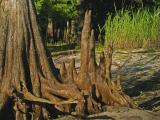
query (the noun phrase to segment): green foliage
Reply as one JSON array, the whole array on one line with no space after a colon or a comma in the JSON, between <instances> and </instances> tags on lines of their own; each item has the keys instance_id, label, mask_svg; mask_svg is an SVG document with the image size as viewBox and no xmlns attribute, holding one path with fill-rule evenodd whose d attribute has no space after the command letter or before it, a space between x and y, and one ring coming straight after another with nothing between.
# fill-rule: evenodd
<instances>
[{"instance_id":1,"label":"green foliage","mask_svg":"<svg viewBox=\"0 0 160 120\"><path fill-rule=\"evenodd\" d=\"M42 11L42 9L49 9L47 14L49 14L49 18L54 18L54 16L58 14L60 16L62 16L66 18L67 19L74 19L77 15L77 11L76 7L79 3L79 0L35 0L35 4L37 12L37 14L40 14L40 11ZM47 7L44 8L43 5L44 7L44 3Z\"/></svg>"},{"instance_id":2,"label":"green foliage","mask_svg":"<svg viewBox=\"0 0 160 120\"><path fill-rule=\"evenodd\" d=\"M68 44L64 42L58 42L56 43L47 43L48 48L49 47L56 46L62 46Z\"/></svg>"},{"instance_id":3,"label":"green foliage","mask_svg":"<svg viewBox=\"0 0 160 120\"><path fill-rule=\"evenodd\" d=\"M42 8L43 3L44 5L44 0L35 0L35 5L37 12L38 15L40 11Z\"/></svg>"},{"instance_id":4,"label":"green foliage","mask_svg":"<svg viewBox=\"0 0 160 120\"><path fill-rule=\"evenodd\" d=\"M99 43L97 43L95 49L96 47L96 51L100 52L104 52L106 48L105 46Z\"/></svg>"},{"instance_id":5,"label":"green foliage","mask_svg":"<svg viewBox=\"0 0 160 120\"><path fill-rule=\"evenodd\" d=\"M124 10L121 11L116 13L116 15L109 14L107 17L105 27L105 33L106 44L110 41L112 40L115 46L119 48L124 48L128 49L129 48L156 47L159 45L158 40L160 32L160 9L158 8L151 12L146 9L141 9L136 12Z\"/></svg>"},{"instance_id":6,"label":"green foliage","mask_svg":"<svg viewBox=\"0 0 160 120\"><path fill-rule=\"evenodd\" d=\"M69 1L65 0L61 0L63 1L60 3L54 4L52 7L52 9L56 12L60 13L61 15L65 16L69 19L71 19L75 18L78 14L76 9L77 3L76 1L78 0L69 0L71 1L67 0Z\"/></svg>"},{"instance_id":7,"label":"green foliage","mask_svg":"<svg viewBox=\"0 0 160 120\"><path fill-rule=\"evenodd\" d=\"M153 0L156 5L160 5L160 0Z\"/></svg>"}]
</instances>

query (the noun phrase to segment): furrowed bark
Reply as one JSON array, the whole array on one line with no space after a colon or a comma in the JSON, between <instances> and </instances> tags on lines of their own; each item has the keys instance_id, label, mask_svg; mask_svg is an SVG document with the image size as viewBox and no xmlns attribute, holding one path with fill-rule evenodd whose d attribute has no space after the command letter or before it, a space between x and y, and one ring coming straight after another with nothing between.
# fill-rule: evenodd
<instances>
[{"instance_id":1,"label":"furrowed bark","mask_svg":"<svg viewBox=\"0 0 160 120\"><path fill-rule=\"evenodd\" d=\"M0 58L0 89L0 110L2 110L4 106L7 102L9 98L13 96L14 92L20 93L22 92L21 85L22 82L24 86L28 92L23 94L26 100L32 101L31 103L27 103L22 106L26 107L30 107L34 112L31 117L26 116L27 111L24 113L19 111L19 104L23 101L15 102L15 119L40 119L43 106L38 103L57 104L71 104L74 98L78 98L81 103L83 103L83 99L82 95L77 88L73 85L65 85L60 84L52 72L43 43L40 36L38 27L36 17L34 13L34 8L33 4L31 0L10 0L8 1L2 0L0 8L1 18L2 27L0 28L2 39L0 39L0 47L1 51ZM0 112L0 114L4 114L3 118L5 117L4 113ZM43 98L47 98L49 100L41 99ZM63 101L60 103L57 101L59 100ZM23 99L16 96L15 98ZM54 103L50 101L55 100ZM68 90L71 86L71 90ZM62 102L66 99L67 101ZM54 88L56 89L49 89Z\"/></svg>"},{"instance_id":2,"label":"furrowed bark","mask_svg":"<svg viewBox=\"0 0 160 120\"><path fill-rule=\"evenodd\" d=\"M88 94L86 95L91 95L93 99L91 99L91 100L94 106L95 105L94 100L96 100L96 101L107 105L111 105L128 106L132 107L135 105L134 104L130 98L126 95L124 94L120 88L120 84L118 81L116 85L112 80L112 75L111 70L112 60L113 48L112 44L109 45L107 49L101 56L99 66L97 66L96 62L95 53L94 34L94 30L91 29L91 12L89 11L88 10L85 14L84 24L82 33L81 44L81 66L80 71L78 74L78 78L79 82L77 82L81 89L85 90ZM93 106L88 106L91 112L91 109L94 109ZM83 82L84 86L81 85ZM119 84L119 88L118 86ZM91 89L92 87L92 91Z\"/></svg>"},{"instance_id":3,"label":"furrowed bark","mask_svg":"<svg viewBox=\"0 0 160 120\"><path fill-rule=\"evenodd\" d=\"M2 119L33 120L41 119L45 118L48 119L49 114L53 114L54 111L50 111L47 107L48 104L52 104L54 106L50 106L62 112L70 112L70 109L74 109L79 115L84 113L84 112L89 114L98 111L100 111L103 104L108 105L117 105L128 106L133 107L134 105L130 98L126 95L123 92L118 86L120 86L120 81L115 84L112 80L111 71L112 59L112 55L113 51L112 46L108 47L106 54L102 54L99 67L96 62L94 32L91 27L91 11L87 11L85 15L84 26L82 31L81 42L81 64L79 73L78 74L75 68L75 62L73 59L66 70L64 62L62 65L59 73L55 67L51 59L48 55L44 44L42 41L37 23L33 2L32 0L1 0L0 5L0 37L1 35L0 44L0 116ZM77 104L72 108L72 103ZM7 113L4 111L8 111Z\"/></svg>"}]
</instances>

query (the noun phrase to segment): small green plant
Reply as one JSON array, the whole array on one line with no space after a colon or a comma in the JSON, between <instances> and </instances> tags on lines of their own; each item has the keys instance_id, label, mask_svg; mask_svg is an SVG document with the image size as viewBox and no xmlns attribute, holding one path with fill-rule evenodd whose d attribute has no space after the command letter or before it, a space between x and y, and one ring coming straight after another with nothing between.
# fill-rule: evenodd
<instances>
[{"instance_id":1,"label":"small green plant","mask_svg":"<svg viewBox=\"0 0 160 120\"><path fill-rule=\"evenodd\" d=\"M97 43L96 46L96 51L103 52L105 50L105 46L100 43Z\"/></svg>"},{"instance_id":2,"label":"small green plant","mask_svg":"<svg viewBox=\"0 0 160 120\"><path fill-rule=\"evenodd\" d=\"M56 42L54 43L47 43L48 48L50 46L62 46L68 44L64 42Z\"/></svg>"},{"instance_id":3,"label":"small green plant","mask_svg":"<svg viewBox=\"0 0 160 120\"><path fill-rule=\"evenodd\" d=\"M117 13L113 16L112 14L108 14L107 17L105 27L105 43L107 44L111 41L113 41L115 47L118 48L123 48L127 49L134 48L145 48L158 47L159 42L160 26L160 8L157 8L152 11L152 12L147 9L140 9L136 12L134 12L131 10L122 10L119 12L115 12Z\"/></svg>"},{"instance_id":4,"label":"small green plant","mask_svg":"<svg viewBox=\"0 0 160 120\"><path fill-rule=\"evenodd\" d=\"M145 95L143 91L140 91L140 97L144 97Z\"/></svg>"},{"instance_id":5,"label":"small green plant","mask_svg":"<svg viewBox=\"0 0 160 120\"><path fill-rule=\"evenodd\" d=\"M102 26L98 25L98 29L99 33L98 37L98 41L102 44L104 43L104 39L105 39L103 34L105 30L105 25L101 27Z\"/></svg>"},{"instance_id":6,"label":"small green plant","mask_svg":"<svg viewBox=\"0 0 160 120\"><path fill-rule=\"evenodd\" d=\"M43 14L48 14L49 16L47 17L57 19L59 19L55 17L63 16L67 19L71 19L75 18L78 14L77 12L78 12L76 8L76 6L80 4L79 2L81 1L77 0L57 0L59 1L55 0L35 0L34 3L35 1L35 5L37 13L38 14L40 14L41 11L45 11L49 13L45 13ZM45 8L44 6L45 4Z\"/></svg>"}]
</instances>

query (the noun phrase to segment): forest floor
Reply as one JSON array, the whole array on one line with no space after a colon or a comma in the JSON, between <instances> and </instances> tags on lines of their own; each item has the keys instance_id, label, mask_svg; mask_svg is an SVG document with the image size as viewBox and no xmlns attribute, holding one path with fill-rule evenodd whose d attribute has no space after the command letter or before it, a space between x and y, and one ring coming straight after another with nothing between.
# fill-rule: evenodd
<instances>
[{"instance_id":1,"label":"forest floor","mask_svg":"<svg viewBox=\"0 0 160 120\"><path fill-rule=\"evenodd\" d=\"M138 104L141 109L131 109L122 107L118 108L114 107L107 107L106 112L103 112L96 115L91 115L83 119L99 119L120 120L160 120L160 52L133 51L127 52L129 51L116 51L113 55L113 67L112 65L113 80L116 79L116 75L120 75L122 80L121 81L123 88L124 92L130 96L131 96L134 101ZM53 60L55 64L59 69L59 66L62 62L69 63L72 58L75 58L76 62L76 68L78 71L80 64L80 54L78 53L74 53L76 54L59 55L53 58L55 59ZM72 116L65 116L59 118L60 120L73 119L79 119ZM97 54L97 61L99 61L99 54Z\"/></svg>"}]
</instances>

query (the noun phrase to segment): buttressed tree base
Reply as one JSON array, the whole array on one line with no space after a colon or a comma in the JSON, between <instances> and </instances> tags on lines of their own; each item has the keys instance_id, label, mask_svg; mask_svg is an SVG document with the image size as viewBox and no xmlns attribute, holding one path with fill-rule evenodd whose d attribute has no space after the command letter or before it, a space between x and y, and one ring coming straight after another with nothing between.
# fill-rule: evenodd
<instances>
[{"instance_id":1,"label":"buttressed tree base","mask_svg":"<svg viewBox=\"0 0 160 120\"><path fill-rule=\"evenodd\" d=\"M69 65L67 70L63 62L59 71L54 65L44 46L40 35L34 10L34 6L32 0L0 0L0 118L7 120L31 120L46 119L50 116L57 114L57 111L64 113L69 113L76 110L77 115L89 114L101 111L102 105L110 105L134 107L134 104L130 98L130 97L124 94L121 89L120 82L113 82L111 76L112 53L113 53L112 45L109 46L107 50L101 55L100 64L96 63L95 55L94 32L91 28L91 11L87 11L85 14L84 24L81 39L81 65L78 73L76 72L74 59Z\"/></svg>"}]
</instances>

